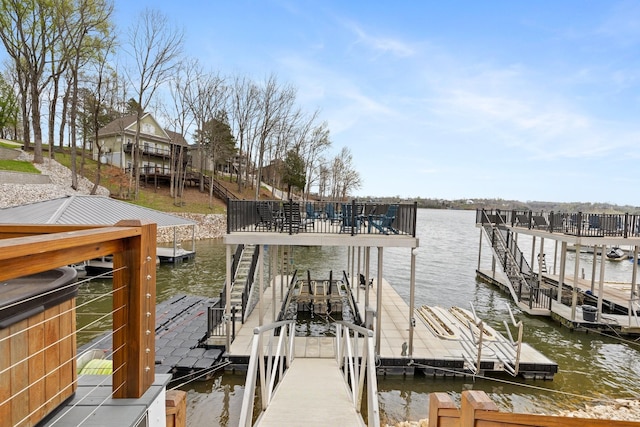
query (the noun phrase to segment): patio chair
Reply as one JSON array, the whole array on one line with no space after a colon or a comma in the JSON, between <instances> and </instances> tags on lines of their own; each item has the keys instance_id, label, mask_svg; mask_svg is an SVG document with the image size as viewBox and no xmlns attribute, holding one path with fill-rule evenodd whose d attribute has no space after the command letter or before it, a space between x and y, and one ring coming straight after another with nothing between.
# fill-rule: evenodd
<instances>
[{"instance_id":1,"label":"patio chair","mask_svg":"<svg viewBox=\"0 0 640 427\"><path fill-rule=\"evenodd\" d=\"M314 228L314 224L313 220L302 219L301 214L300 204L297 202L287 202L283 204L284 212L283 222L282 224L281 231L285 232L289 232L290 234L297 233L302 229L306 230L309 225Z\"/></svg>"},{"instance_id":2,"label":"patio chair","mask_svg":"<svg viewBox=\"0 0 640 427\"><path fill-rule=\"evenodd\" d=\"M539 229L545 229L549 226L548 225L547 221L544 216L538 215L537 216L533 216L531 217L532 223L534 228Z\"/></svg>"},{"instance_id":3,"label":"patio chair","mask_svg":"<svg viewBox=\"0 0 640 427\"><path fill-rule=\"evenodd\" d=\"M331 224L336 223L340 223L342 218L342 217L338 211L337 213L335 207L334 203L328 203L325 205L325 209L326 219L330 220Z\"/></svg>"},{"instance_id":4,"label":"patio chair","mask_svg":"<svg viewBox=\"0 0 640 427\"><path fill-rule=\"evenodd\" d=\"M279 219L274 217L272 210L271 203L267 202L257 202L257 208L259 220L255 225L254 229L262 228L269 230L277 230L279 223Z\"/></svg>"},{"instance_id":5,"label":"patio chair","mask_svg":"<svg viewBox=\"0 0 640 427\"><path fill-rule=\"evenodd\" d=\"M400 232L392 226L394 221L395 221L398 209L398 204L393 204L388 207L386 214L379 215L370 215L368 218L368 232L371 233L373 228L377 229L380 233L385 234L389 234L389 232L394 234L398 234Z\"/></svg>"},{"instance_id":6,"label":"patio chair","mask_svg":"<svg viewBox=\"0 0 640 427\"><path fill-rule=\"evenodd\" d=\"M314 210L314 206L311 202L307 202L306 205L306 219L309 220L313 220L320 219L322 215L322 211L316 211Z\"/></svg>"},{"instance_id":7,"label":"patio chair","mask_svg":"<svg viewBox=\"0 0 640 427\"><path fill-rule=\"evenodd\" d=\"M351 204L341 204L341 227L340 232L349 231L356 234L360 227L361 223L361 218L360 213L357 207L354 211Z\"/></svg>"}]
</instances>

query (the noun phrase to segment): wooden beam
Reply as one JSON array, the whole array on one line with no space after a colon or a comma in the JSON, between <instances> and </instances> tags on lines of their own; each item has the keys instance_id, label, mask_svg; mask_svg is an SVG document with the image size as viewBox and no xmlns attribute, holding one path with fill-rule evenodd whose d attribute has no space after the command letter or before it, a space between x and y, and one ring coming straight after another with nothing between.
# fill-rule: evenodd
<instances>
[{"instance_id":1,"label":"wooden beam","mask_svg":"<svg viewBox=\"0 0 640 427\"><path fill-rule=\"evenodd\" d=\"M133 236L140 235L140 229L133 227L100 227L74 231L68 231L23 237L0 239L0 281L37 273L62 266L76 263L85 260L114 253L122 250L121 240Z\"/></svg>"},{"instance_id":2,"label":"wooden beam","mask_svg":"<svg viewBox=\"0 0 640 427\"><path fill-rule=\"evenodd\" d=\"M130 221L121 221L115 226L140 228L139 234L123 240L123 250L114 254L113 301L113 393L115 398L140 398L153 382L155 374L155 314L156 292L156 243L157 225L146 221L132 220Z\"/></svg>"},{"instance_id":3,"label":"wooden beam","mask_svg":"<svg viewBox=\"0 0 640 427\"><path fill-rule=\"evenodd\" d=\"M0 224L0 239L22 237L33 235L56 233L89 229L94 228L104 228L104 226L92 225L62 225L40 224Z\"/></svg>"}]
</instances>

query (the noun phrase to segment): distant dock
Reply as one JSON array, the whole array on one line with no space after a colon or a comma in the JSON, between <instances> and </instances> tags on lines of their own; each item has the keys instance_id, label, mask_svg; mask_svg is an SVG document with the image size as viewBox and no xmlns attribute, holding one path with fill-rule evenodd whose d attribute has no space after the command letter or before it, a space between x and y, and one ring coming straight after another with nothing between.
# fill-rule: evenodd
<instances>
[{"instance_id":1,"label":"distant dock","mask_svg":"<svg viewBox=\"0 0 640 427\"><path fill-rule=\"evenodd\" d=\"M478 210L476 214L476 226L481 229L477 273L479 279L497 286L509 293L519 308L531 315L548 316L570 329L598 331L609 334L636 336L640 335L640 290L637 268L633 268L628 283L614 283L606 281L607 257L607 248L632 247L631 253L636 260L640 249L640 216L627 214L537 213L527 211L492 211ZM572 275L567 268L567 251L579 251L587 247L593 256L593 268L590 276L586 279L580 276L580 257L575 257ZM489 245L493 258L491 268L483 267L481 263L483 247ZM517 242L525 238L531 239L531 252L525 255ZM548 271L548 263L553 263L553 274ZM553 247L551 253L547 254L550 240Z\"/></svg>"}]
</instances>

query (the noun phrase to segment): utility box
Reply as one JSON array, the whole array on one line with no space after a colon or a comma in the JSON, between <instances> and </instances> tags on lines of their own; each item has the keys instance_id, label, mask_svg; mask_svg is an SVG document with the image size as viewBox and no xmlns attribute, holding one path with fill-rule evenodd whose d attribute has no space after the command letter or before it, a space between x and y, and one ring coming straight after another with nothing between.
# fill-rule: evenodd
<instances>
[{"instance_id":1,"label":"utility box","mask_svg":"<svg viewBox=\"0 0 640 427\"><path fill-rule=\"evenodd\" d=\"M76 270L68 266L11 280L1 284L0 289L0 417L1 423L9 425L34 426L75 393L76 387L76 322L75 299L77 293Z\"/></svg>"}]
</instances>

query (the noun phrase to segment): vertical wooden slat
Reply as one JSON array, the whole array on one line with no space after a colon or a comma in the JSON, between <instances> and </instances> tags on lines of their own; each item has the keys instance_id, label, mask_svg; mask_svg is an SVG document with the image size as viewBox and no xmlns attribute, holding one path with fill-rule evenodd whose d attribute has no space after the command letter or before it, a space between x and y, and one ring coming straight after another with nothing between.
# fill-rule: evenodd
<instances>
[{"instance_id":1,"label":"vertical wooden slat","mask_svg":"<svg viewBox=\"0 0 640 427\"><path fill-rule=\"evenodd\" d=\"M60 304L60 380L61 400L65 399L75 391L75 372L76 360L74 347L75 347L75 331L73 328L72 317L75 317L75 303L74 299L70 299Z\"/></svg>"},{"instance_id":2,"label":"vertical wooden slat","mask_svg":"<svg viewBox=\"0 0 640 427\"><path fill-rule=\"evenodd\" d=\"M115 292L113 301L114 357L113 391L116 398L139 398L152 385L155 374L155 323L156 275L156 224L138 220L119 221L115 226L140 227L140 235L128 238L123 241L123 251L114 255L114 273L113 284Z\"/></svg>"},{"instance_id":3,"label":"vertical wooden slat","mask_svg":"<svg viewBox=\"0 0 640 427\"><path fill-rule=\"evenodd\" d=\"M0 329L0 419L5 420L11 420L11 401L4 403L8 399L11 397L12 387L11 374L9 368L11 360L11 347L9 335L9 328Z\"/></svg>"},{"instance_id":4,"label":"vertical wooden slat","mask_svg":"<svg viewBox=\"0 0 640 427\"><path fill-rule=\"evenodd\" d=\"M29 410L32 419L39 420L43 418L46 414L45 409L42 405L45 401L45 377L46 373L44 352L42 350L44 347L44 312L32 316L27 320L28 327L29 355L30 355L28 364L29 368Z\"/></svg>"},{"instance_id":5,"label":"vertical wooden slat","mask_svg":"<svg viewBox=\"0 0 640 427\"><path fill-rule=\"evenodd\" d=\"M11 337L10 356L11 366L14 366L11 370L11 425L16 426L28 425L20 421L27 418L29 406L29 397L27 388L29 383L28 370L28 337L26 331L26 319L9 327L9 333Z\"/></svg>"},{"instance_id":6,"label":"vertical wooden slat","mask_svg":"<svg viewBox=\"0 0 640 427\"><path fill-rule=\"evenodd\" d=\"M60 317L59 319L60 308L58 304L45 310L44 343L46 348L44 353L45 357L45 369L47 373L45 380L45 392L47 403L45 407L47 412L49 412L56 408L60 401L60 397L54 397L60 389L61 380L60 375Z\"/></svg>"}]
</instances>

